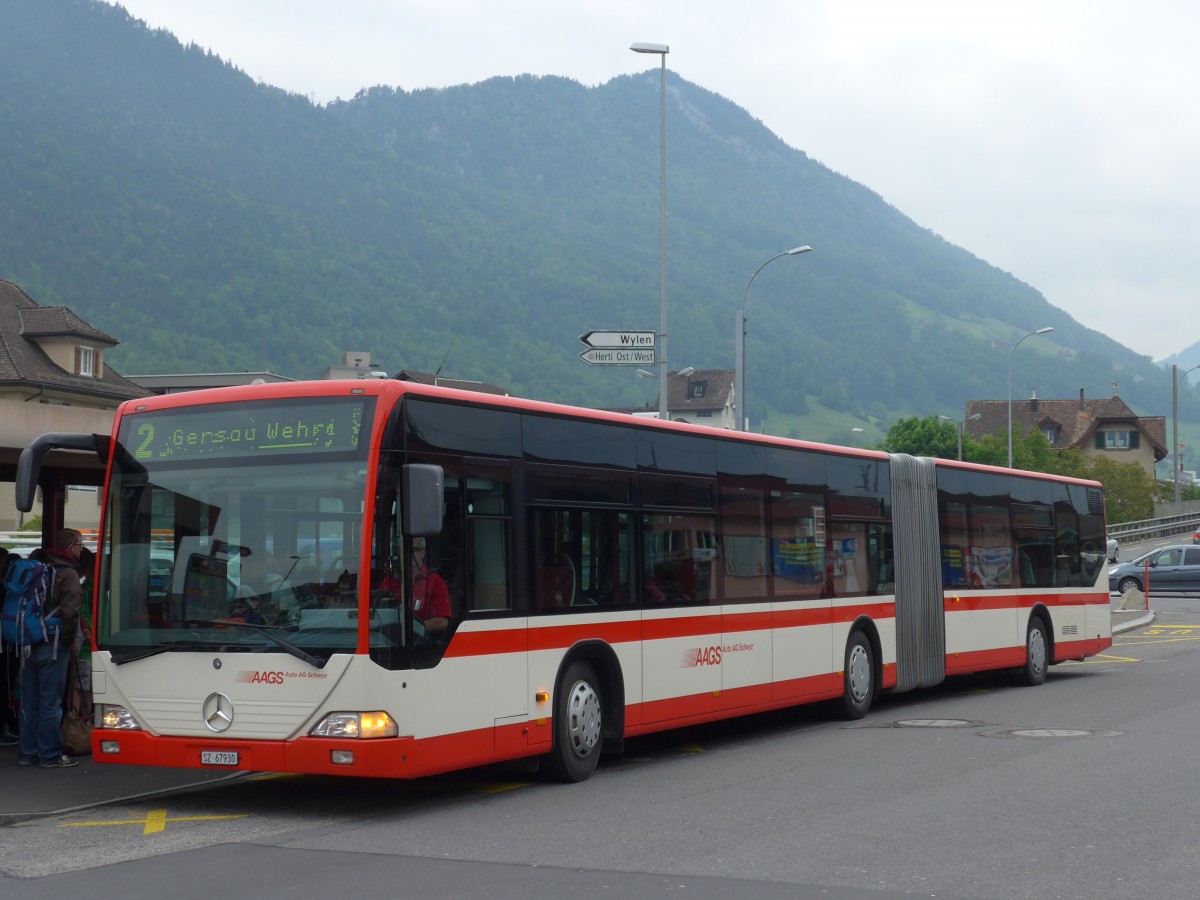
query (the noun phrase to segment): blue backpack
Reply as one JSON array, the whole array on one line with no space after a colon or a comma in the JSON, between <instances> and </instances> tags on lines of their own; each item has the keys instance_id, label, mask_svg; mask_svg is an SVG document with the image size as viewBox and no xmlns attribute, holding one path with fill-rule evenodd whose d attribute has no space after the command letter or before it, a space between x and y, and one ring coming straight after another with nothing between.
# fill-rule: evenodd
<instances>
[{"instance_id":1,"label":"blue backpack","mask_svg":"<svg viewBox=\"0 0 1200 900\"><path fill-rule=\"evenodd\" d=\"M32 646L54 640L56 647L61 622L56 616L57 608L47 611L46 607L51 601L55 573L53 568L33 559L17 559L9 565L4 577L4 596L0 619L0 642L6 647L13 647L20 656L27 657Z\"/></svg>"}]
</instances>

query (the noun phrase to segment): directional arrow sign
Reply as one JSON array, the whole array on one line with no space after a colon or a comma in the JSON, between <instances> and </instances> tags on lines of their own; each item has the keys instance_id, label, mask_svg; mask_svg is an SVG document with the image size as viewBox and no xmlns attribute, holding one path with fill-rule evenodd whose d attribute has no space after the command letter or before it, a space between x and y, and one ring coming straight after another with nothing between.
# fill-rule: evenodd
<instances>
[{"instance_id":1,"label":"directional arrow sign","mask_svg":"<svg viewBox=\"0 0 1200 900\"><path fill-rule=\"evenodd\" d=\"M602 331L594 330L581 335L579 340L586 345L593 348L614 349L632 349L653 350L655 346L656 333L652 331Z\"/></svg>"},{"instance_id":2,"label":"directional arrow sign","mask_svg":"<svg viewBox=\"0 0 1200 900\"><path fill-rule=\"evenodd\" d=\"M591 365L622 365L643 366L654 365L656 361L655 349L592 348L580 354L580 359Z\"/></svg>"}]
</instances>

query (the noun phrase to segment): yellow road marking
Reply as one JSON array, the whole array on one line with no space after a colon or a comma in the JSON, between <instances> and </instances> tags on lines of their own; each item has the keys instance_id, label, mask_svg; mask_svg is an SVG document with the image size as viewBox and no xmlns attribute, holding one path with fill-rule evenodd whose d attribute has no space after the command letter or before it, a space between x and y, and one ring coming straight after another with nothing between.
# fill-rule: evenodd
<instances>
[{"instance_id":1,"label":"yellow road marking","mask_svg":"<svg viewBox=\"0 0 1200 900\"><path fill-rule=\"evenodd\" d=\"M678 748L681 752L688 753L696 753L694 754L704 753L703 748L698 745L693 743L694 744L686 744L682 745Z\"/></svg>"},{"instance_id":2,"label":"yellow road marking","mask_svg":"<svg viewBox=\"0 0 1200 900\"><path fill-rule=\"evenodd\" d=\"M1185 636L1195 638L1200 636L1200 631L1195 630L1190 626L1158 626L1147 628L1144 632L1144 636Z\"/></svg>"},{"instance_id":3,"label":"yellow road marking","mask_svg":"<svg viewBox=\"0 0 1200 900\"><path fill-rule=\"evenodd\" d=\"M1094 658L1096 661L1105 660L1121 662L1140 662L1140 659L1129 657L1118 656L1111 654L1099 654Z\"/></svg>"},{"instance_id":4,"label":"yellow road marking","mask_svg":"<svg viewBox=\"0 0 1200 900\"><path fill-rule=\"evenodd\" d=\"M145 825L143 834L159 833L165 830L166 824L166 809L156 809L148 812L145 821Z\"/></svg>"},{"instance_id":5,"label":"yellow road marking","mask_svg":"<svg viewBox=\"0 0 1200 900\"><path fill-rule=\"evenodd\" d=\"M134 818L119 820L110 820L91 822L62 823L57 827L84 827L134 825L143 825L143 835L165 832L167 822L196 822L248 818L251 814L240 814L168 817L166 808L149 810L144 818Z\"/></svg>"},{"instance_id":6,"label":"yellow road marking","mask_svg":"<svg viewBox=\"0 0 1200 900\"><path fill-rule=\"evenodd\" d=\"M1200 640L1200 634L1175 634L1163 632L1158 634L1149 634L1145 635L1149 640L1124 640L1120 641L1119 646L1124 647L1131 646L1135 646L1139 644L1147 644L1158 645L1166 643L1187 642L1194 642ZM1118 646L1115 642L1113 646Z\"/></svg>"},{"instance_id":7,"label":"yellow road marking","mask_svg":"<svg viewBox=\"0 0 1200 900\"><path fill-rule=\"evenodd\" d=\"M1142 660L1134 658L1124 657L1120 657L1109 655L1099 655L1083 660L1068 660L1056 665L1073 667L1108 664L1112 662L1133 663L1141 662Z\"/></svg>"},{"instance_id":8,"label":"yellow road marking","mask_svg":"<svg viewBox=\"0 0 1200 900\"><path fill-rule=\"evenodd\" d=\"M498 783L484 786L480 789L480 793L491 794L505 792L527 787L528 783Z\"/></svg>"}]
</instances>

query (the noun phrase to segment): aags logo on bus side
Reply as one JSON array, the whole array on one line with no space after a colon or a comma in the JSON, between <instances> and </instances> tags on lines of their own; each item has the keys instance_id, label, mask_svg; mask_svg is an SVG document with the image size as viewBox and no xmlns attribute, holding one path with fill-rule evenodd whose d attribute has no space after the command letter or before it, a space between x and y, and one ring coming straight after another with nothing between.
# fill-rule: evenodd
<instances>
[{"instance_id":1,"label":"aags logo on bus side","mask_svg":"<svg viewBox=\"0 0 1200 900\"><path fill-rule=\"evenodd\" d=\"M261 684L284 684L284 673L280 671L251 671L243 670L239 672L236 680L240 683Z\"/></svg>"},{"instance_id":2,"label":"aags logo on bus side","mask_svg":"<svg viewBox=\"0 0 1200 900\"><path fill-rule=\"evenodd\" d=\"M704 648L690 648L684 651L683 658L683 667L686 668L719 665L722 657L722 648L717 645Z\"/></svg>"},{"instance_id":3,"label":"aags logo on bus side","mask_svg":"<svg viewBox=\"0 0 1200 900\"><path fill-rule=\"evenodd\" d=\"M754 645L750 643L738 643L722 646L717 645L701 648L689 648L683 652L682 663L683 668L689 668L721 665L723 656L733 653L753 651Z\"/></svg>"}]
</instances>

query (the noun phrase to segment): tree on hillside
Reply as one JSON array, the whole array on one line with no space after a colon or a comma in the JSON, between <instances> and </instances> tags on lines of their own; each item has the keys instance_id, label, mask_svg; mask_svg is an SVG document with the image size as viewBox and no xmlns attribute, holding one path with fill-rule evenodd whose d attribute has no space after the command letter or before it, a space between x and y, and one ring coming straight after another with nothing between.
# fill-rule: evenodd
<instances>
[{"instance_id":1,"label":"tree on hillside","mask_svg":"<svg viewBox=\"0 0 1200 900\"><path fill-rule=\"evenodd\" d=\"M1019 424L1013 424L1013 468L1022 470L1074 477L1089 477L1082 474L1085 467L1084 458L1079 450L1057 450L1051 447L1043 434L1034 428L1024 433ZM1008 467L1008 441L1003 434L992 434L970 443L970 452L964 447L964 458L968 461L1001 467Z\"/></svg>"},{"instance_id":2,"label":"tree on hillside","mask_svg":"<svg viewBox=\"0 0 1200 900\"><path fill-rule=\"evenodd\" d=\"M1118 463L1104 457L1090 457L1086 461L1081 477L1090 478L1101 482L1104 487L1107 523L1113 524L1150 518L1154 513L1154 499L1158 489L1157 481L1138 463Z\"/></svg>"},{"instance_id":3,"label":"tree on hillside","mask_svg":"<svg viewBox=\"0 0 1200 900\"><path fill-rule=\"evenodd\" d=\"M937 416L902 418L890 427L883 442L879 445L879 449L892 453L904 453L916 456L925 456L956 460L958 455L957 436L957 426L941 419Z\"/></svg>"},{"instance_id":4,"label":"tree on hillside","mask_svg":"<svg viewBox=\"0 0 1200 900\"><path fill-rule=\"evenodd\" d=\"M1078 450L1056 450L1050 447L1044 435L1036 429L1023 433L1014 425L1013 467L1024 470L1094 480L1102 483L1105 494L1107 521L1111 524L1148 518L1154 514L1154 501L1159 489L1156 481L1139 463L1119 463L1105 457L1086 457ZM888 452L953 459L957 458L957 426L936 416L898 420L889 430L879 449ZM992 434L978 441L964 435L964 459L969 462L1003 467L1007 465L1007 441L1003 434Z\"/></svg>"}]
</instances>

